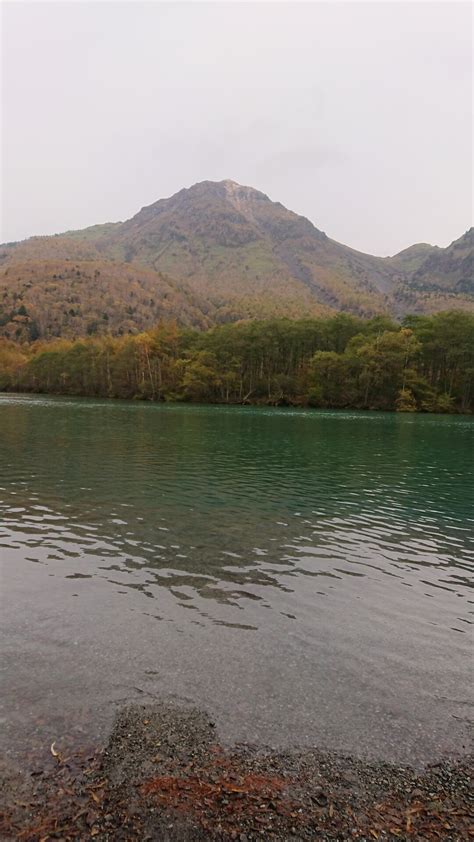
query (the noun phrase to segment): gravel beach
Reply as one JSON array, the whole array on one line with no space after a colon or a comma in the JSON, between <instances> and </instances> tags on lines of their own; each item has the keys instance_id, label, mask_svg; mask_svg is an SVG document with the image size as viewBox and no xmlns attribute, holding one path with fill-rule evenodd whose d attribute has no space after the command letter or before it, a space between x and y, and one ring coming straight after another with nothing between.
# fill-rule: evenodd
<instances>
[{"instance_id":1,"label":"gravel beach","mask_svg":"<svg viewBox=\"0 0 474 842\"><path fill-rule=\"evenodd\" d=\"M254 840L440 840L455 842L471 838L474 830L474 801L472 787L472 756L438 763L421 771L312 750L275 753L258 746L241 745L223 749L214 724L203 711L160 704L126 707L120 711L106 746L74 748L59 740L21 770L3 769L1 793L2 806L1 839L34 842L95 839L99 842L134 840L236 840L243 842Z\"/></svg>"}]
</instances>

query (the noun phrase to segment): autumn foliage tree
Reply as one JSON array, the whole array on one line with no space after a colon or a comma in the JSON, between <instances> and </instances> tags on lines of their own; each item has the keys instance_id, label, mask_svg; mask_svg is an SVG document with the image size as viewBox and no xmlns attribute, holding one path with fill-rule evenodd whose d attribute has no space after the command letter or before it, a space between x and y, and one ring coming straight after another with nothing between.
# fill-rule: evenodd
<instances>
[{"instance_id":1,"label":"autumn foliage tree","mask_svg":"<svg viewBox=\"0 0 474 842\"><path fill-rule=\"evenodd\" d=\"M474 409L474 316L460 311L407 318L401 326L382 316L367 320L343 314L327 319L251 321L219 326L203 332L179 327L173 322L162 322L149 331L120 337L92 336L76 340L59 339L19 345L4 339L0 345L0 387L4 390L161 401L172 400L219 403L253 403L407 411L470 412Z\"/></svg>"}]
</instances>

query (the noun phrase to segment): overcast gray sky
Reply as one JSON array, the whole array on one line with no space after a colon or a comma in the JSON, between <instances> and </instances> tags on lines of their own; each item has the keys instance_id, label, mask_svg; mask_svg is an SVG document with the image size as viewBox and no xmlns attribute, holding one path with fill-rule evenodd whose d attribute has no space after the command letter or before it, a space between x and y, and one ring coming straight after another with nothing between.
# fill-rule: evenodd
<instances>
[{"instance_id":1,"label":"overcast gray sky","mask_svg":"<svg viewBox=\"0 0 474 842\"><path fill-rule=\"evenodd\" d=\"M273 199L308 217L331 237L365 251L385 256L421 240L445 246L471 225L471 8L469 3L378 3L201 3L3 3L2 241L128 218L143 206L201 180L230 178L263 190Z\"/></svg>"}]
</instances>

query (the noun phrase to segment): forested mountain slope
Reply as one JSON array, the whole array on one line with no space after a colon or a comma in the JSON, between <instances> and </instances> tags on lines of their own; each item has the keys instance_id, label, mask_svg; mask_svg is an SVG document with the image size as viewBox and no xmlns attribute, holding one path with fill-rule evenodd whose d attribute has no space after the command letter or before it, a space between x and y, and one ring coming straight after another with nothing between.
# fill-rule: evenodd
<instances>
[{"instance_id":1,"label":"forested mountain slope","mask_svg":"<svg viewBox=\"0 0 474 842\"><path fill-rule=\"evenodd\" d=\"M144 208L128 221L101 225L50 237L38 237L0 247L0 334L15 338L37 334L44 336L136 332L161 319L175 318L179 324L199 327L250 318L324 316L340 310L361 316L389 313L400 316L408 312L431 312L444 309L474 309L472 267L474 246L472 229L446 249L418 244L389 259L363 254L334 241L308 221L258 191L231 181L213 182L205 181Z\"/></svg>"},{"instance_id":2,"label":"forested mountain slope","mask_svg":"<svg viewBox=\"0 0 474 842\"><path fill-rule=\"evenodd\" d=\"M171 282L166 276L145 267L105 260L97 255L98 259L80 260L51 259L47 260L29 260L12 264L0 271L0 335L19 341L32 341L38 338L61 336L72 338L83 335L132 333L151 327L160 321L177 320L180 325L206 328L214 322L212 306L183 282Z\"/></svg>"}]
</instances>

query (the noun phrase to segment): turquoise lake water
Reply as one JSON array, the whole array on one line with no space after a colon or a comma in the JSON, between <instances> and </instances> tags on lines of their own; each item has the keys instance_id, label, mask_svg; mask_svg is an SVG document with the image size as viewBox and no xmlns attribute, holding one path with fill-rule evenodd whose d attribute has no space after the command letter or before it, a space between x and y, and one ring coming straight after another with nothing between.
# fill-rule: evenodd
<instances>
[{"instance_id":1,"label":"turquoise lake water","mask_svg":"<svg viewBox=\"0 0 474 842\"><path fill-rule=\"evenodd\" d=\"M402 762L421 762L467 749L472 715L473 543L472 419L466 417L180 405L4 395L0 397L0 550L2 558L3 686L6 749L62 731L78 735L106 729L117 706L127 701L169 698L206 707L227 740L245 739L277 745L312 744Z\"/></svg>"}]
</instances>

